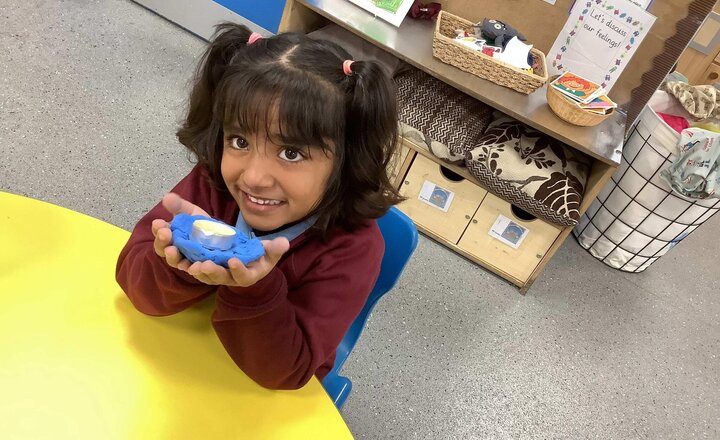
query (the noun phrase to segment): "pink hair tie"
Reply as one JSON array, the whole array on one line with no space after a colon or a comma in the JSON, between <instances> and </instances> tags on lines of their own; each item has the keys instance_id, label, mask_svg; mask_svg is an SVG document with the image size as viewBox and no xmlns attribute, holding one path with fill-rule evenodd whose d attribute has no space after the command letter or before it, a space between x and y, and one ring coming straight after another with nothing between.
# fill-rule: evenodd
<instances>
[{"instance_id":1,"label":"pink hair tie","mask_svg":"<svg viewBox=\"0 0 720 440\"><path fill-rule=\"evenodd\" d=\"M351 67L354 61L352 60L345 60L343 63L343 71L346 76L351 76L353 73Z\"/></svg>"},{"instance_id":2,"label":"pink hair tie","mask_svg":"<svg viewBox=\"0 0 720 440\"><path fill-rule=\"evenodd\" d=\"M247 44L250 45L254 44L257 41L263 38L259 33L253 32L252 32L248 39L248 40Z\"/></svg>"}]
</instances>

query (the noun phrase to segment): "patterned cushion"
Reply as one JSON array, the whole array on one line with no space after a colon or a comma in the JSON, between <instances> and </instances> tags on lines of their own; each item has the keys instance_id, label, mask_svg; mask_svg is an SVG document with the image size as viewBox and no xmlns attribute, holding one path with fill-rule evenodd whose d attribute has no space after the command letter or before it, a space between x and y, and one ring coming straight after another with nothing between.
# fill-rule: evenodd
<instances>
[{"instance_id":1,"label":"patterned cushion","mask_svg":"<svg viewBox=\"0 0 720 440\"><path fill-rule=\"evenodd\" d=\"M445 145L430 138L425 134L418 130L404 123L399 123L399 129L400 135L407 140L411 141L416 146L426 149L435 156L445 162L463 166L464 165L465 153L461 154L455 154Z\"/></svg>"},{"instance_id":2,"label":"patterned cushion","mask_svg":"<svg viewBox=\"0 0 720 440\"><path fill-rule=\"evenodd\" d=\"M422 145L426 145L439 158L449 162L456 162L464 160L465 153L474 147L492 118L492 108L423 72L413 68L398 74L395 78L399 107L399 118L402 123L414 128L412 136L417 138L412 140Z\"/></svg>"},{"instance_id":3,"label":"patterned cushion","mask_svg":"<svg viewBox=\"0 0 720 440\"><path fill-rule=\"evenodd\" d=\"M493 121L474 149L466 153L466 165L469 170L483 185L509 202L539 217L564 226L573 226L579 221L579 209L583 196L591 162L588 157L556 140L502 114L497 120Z\"/></svg>"}]
</instances>

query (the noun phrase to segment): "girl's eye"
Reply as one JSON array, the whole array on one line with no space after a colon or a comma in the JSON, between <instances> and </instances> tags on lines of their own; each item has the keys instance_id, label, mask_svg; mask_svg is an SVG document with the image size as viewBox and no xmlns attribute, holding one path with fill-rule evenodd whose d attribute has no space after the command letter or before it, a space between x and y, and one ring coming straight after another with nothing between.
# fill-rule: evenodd
<instances>
[{"instance_id":1,"label":"girl's eye","mask_svg":"<svg viewBox=\"0 0 720 440\"><path fill-rule=\"evenodd\" d=\"M229 140L231 148L238 150L244 150L248 148L248 141L241 137L233 137L229 139Z\"/></svg>"},{"instance_id":2,"label":"girl's eye","mask_svg":"<svg viewBox=\"0 0 720 440\"><path fill-rule=\"evenodd\" d=\"M285 148L280 151L279 156L282 159L289 162L298 162L304 159L303 155L299 151L295 149Z\"/></svg>"}]
</instances>

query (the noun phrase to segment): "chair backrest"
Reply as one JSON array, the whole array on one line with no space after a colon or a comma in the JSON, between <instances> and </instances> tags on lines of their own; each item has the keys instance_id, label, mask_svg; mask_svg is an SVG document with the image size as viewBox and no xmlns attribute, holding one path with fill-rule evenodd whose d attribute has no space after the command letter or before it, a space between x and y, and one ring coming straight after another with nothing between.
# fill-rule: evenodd
<instances>
[{"instance_id":1,"label":"chair backrest","mask_svg":"<svg viewBox=\"0 0 720 440\"><path fill-rule=\"evenodd\" d=\"M413 222L397 208L392 207L387 214L377 221L385 242L385 250L378 279L364 307L342 340L336 351L336 358L333 371L339 371L356 344L370 313L380 298L394 287L416 247L418 240L418 232Z\"/></svg>"}]
</instances>

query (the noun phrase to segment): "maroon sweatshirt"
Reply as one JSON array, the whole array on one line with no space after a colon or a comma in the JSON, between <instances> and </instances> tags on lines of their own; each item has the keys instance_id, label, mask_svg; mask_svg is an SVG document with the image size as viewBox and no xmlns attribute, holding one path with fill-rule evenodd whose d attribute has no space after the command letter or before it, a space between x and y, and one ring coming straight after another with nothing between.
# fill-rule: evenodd
<instances>
[{"instance_id":1,"label":"maroon sweatshirt","mask_svg":"<svg viewBox=\"0 0 720 440\"><path fill-rule=\"evenodd\" d=\"M139 221L119 257L116 270L117 281L138 310L148 315L163 316L180 312L217 291L216 309L212 317L214 329L232 359L250 377L263 387L274 389L297 389L307 383L314 374L321 380L333 366L337 346L364 305L377 278L384 249L384 242L376 222L371 221L351 232L340 228L330 231L325 241L306 232L291 241L289 250L266 277L250 287L208 286L187 273L171 267L154 252L151 222L158 217L170 222L173 216L159 203ZM212 217L234 225L240 210L232 197L213 188L204 169L197 166L172 191L202 208Z\"/></svg>"}]
</instances>

